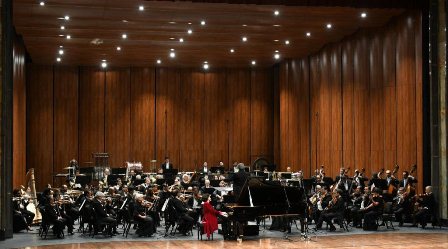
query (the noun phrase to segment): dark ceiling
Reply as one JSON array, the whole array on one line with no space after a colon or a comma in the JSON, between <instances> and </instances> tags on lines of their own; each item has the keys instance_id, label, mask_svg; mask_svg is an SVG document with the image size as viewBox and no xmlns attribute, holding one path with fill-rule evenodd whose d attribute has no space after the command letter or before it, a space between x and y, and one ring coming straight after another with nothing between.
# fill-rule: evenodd
<instances>
[{"instance_id":1,"label":"dark ceiling","mask_svg":"<svg viewBox=\"0 0 448 249\"><path fill-rule=\"evenodd\" d=\"M239 2L258 2L256 1L193 1L197 2L234 2L230 3L193 3L189 1L94 0L48 0L43 7L38 0L14 0L14 23L17 33L23 36L24 42L33 62L40 64L87 65L99 65L105 59L110 66L155 66L157 60L161 59L161 66L176 67L201 67L206 60L211 67L249 67L254 60L258 67L270 66L278 61L273 57L277 52L281 58L299 58L317 51L326 44L340 40L361 28L381 26L388 22L390 18L402 13L405 9L299 6L269 5L265 3L280 1L257 1L265 4L235 4ZM175 54L175 58L169 58L171 48ZM70 16L70 20L63 20L66 15ZM59 49L63 49L63 55L59 55ZM274 14L275 9L279 11L279 16ZM144 10L140 11L138 6L143 6ZM122 38L123 33L127 35L127 39ZM61 62L56 61L57 56L61 58ZM242 37L247 37L247 41L243 42ZM188 29L192 29L192 34L188 34ZM361 18L363 12L368 16ZM72 39L66 39L68 34ZM204 19L205 25L200 24ZM331 23L331 28L326 27Z\"/></svg>"}]
</instances>

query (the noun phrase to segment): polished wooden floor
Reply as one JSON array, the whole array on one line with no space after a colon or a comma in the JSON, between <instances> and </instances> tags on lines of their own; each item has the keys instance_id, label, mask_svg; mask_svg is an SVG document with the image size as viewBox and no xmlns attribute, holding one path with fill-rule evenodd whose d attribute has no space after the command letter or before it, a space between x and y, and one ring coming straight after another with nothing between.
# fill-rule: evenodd
<instances>
[{"instance_id":1,"label":"polished wooden floor","mask_svg":"<svg viewBox=\"0 0 448 249\"><path fill-rule=\"evenodd\" d=\"M373 248L377 249L390 248L396 249L401 248L411 249L416 248L448 248L448 233L433 233L429 234L421 233L416 234L410 233L389 233L385 234L342 235L334 236L312 237L312 241L303 241L297 237L291 237L288 239L274 238L276 239L254 239L246 240L241 243L234 241L224 241L221 239L213 241L181 240L174 240L152 241L145 242L137 241L121 241L94 243L79 243L60 245L54 245L30 247L26 247L26 249L82 249L104 248L111 249L122 249L126 248L139 249L147 248L156 249L253 249L270 249L309 248L359 248L366 249Z\"/></svg>"}]
</instances>

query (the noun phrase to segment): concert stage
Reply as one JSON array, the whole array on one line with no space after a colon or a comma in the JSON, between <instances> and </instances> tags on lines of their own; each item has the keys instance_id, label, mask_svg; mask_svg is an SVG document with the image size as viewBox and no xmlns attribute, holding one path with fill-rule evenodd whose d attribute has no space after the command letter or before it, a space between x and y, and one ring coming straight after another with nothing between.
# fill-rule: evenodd
<instances>
[{"instance_id":1,"label":"concert stage","mask_svg":"<svg viewBox=\"0 0 448 249\"><path fill-rule=\"evenodd\" d=\"M120 249L125 248L182 249L186 248L199 249L229 249L236 248L240 249L303 248L373 248L377 249L384 248L404 248L408 249L417 248L448 248L448 229L444 227L440 228L428 228L424 230L420 228L406 227L406 226L387 231L384 227L380 227L378 231L372 232L367 232L360 229L350 228L350 232L343 232L341 228L334 232L328 232L322 229L315 234L310 234L311 240L302 240L298 231L294 229L287 239L282 232L277 231L261 230L259 236L245 238L241 244L236 241L224 241L221 235L214 233L214 241L198 241L196 231L193 236L185 236L177 235L173 237L162 237L160 228L159 233L150 238L138 238L134 235L130 235L127 239L119 235L112 238L107 238L99 235L92 239L87 235L83 235L79 233L67 236L63 239L55 239L51 236L46 240L39 238L36 229L32 232L15 234L13 239L0 242L0 248L25 248L30 249L37 248L41 249L52 248L64 249L81 248L101 248Z\"/></svg>"}]
</instances>

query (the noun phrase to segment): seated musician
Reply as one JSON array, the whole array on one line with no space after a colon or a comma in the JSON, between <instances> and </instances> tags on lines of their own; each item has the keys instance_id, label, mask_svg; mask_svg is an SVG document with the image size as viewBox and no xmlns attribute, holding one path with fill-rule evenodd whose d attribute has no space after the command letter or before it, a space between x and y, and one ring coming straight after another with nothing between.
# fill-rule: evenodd
<instances>
[{"instance_id":1,"label":"seated musician","mask_svg":"<svg viewBox=\"0 0 448 249\"><path fill-rule=\"evenodd\" d=\"M74 223L77 218L78 218L79 213L76 209L72 211L74 201L72 200L70 196L66 195L61 195L59 191L57 189L53 195L55 203L56 202L60 209L60 213L61 217L65 220L65 225L67 226L68 230L68 234L73 235Z\"/></svg>"},{"instance_id":2,"label":"seated musician","mask_svg":"<svg viewBox=\"0 0 448 249\"><path fill-rule=\"evenodd\" d=\"M32 231L31 227L30 227L35 216L35 214L27 210L26 207L28 204L28 200L22 196L20 189L14 189L13 192L13 230L14 232L18 232L25 229L28 231Z\"/></svg>"},{"instance_id":3,"label":"seated musician","mask_svg":"<svg viewBox=\"0 0 448 249\"><path fill-rule=\"evenodd\" d=\"M181 184L184 189L188 189L191 185L190 181L191 179L189 175L187 174L183 174L182 176L182 180L180 184Z\"/></svg>"},{"instance_id":4,"label":"seated musician","mask_svg":"<svg viewBox=\"0 0 448 249\"><path fill-rule=\"evenodd\" d=\"M368 206L365 207L360 210L364 213L364 217L363 230L377 230L377 226L376 219L381 215L383 211L384 203L383 199L380 195L382 191L378 188L375 188L373 192L372 192L370 196L370 200Z\"/></svg>"},{"instance_id":5,"label":"seated musician","mask_svg":"<svg viewBox=\"0 0 448 249\"><path fill-rule=\"evenodd\" d=\"M139 223L138 228L136 232L139 236L139 237L148 236L152 236L155 230L154 222L152 218L148 215L147 214L147 210L150 206L149 202L144 201L144 196L139 194L136 195L136 196L133 214L134 218L134 220L138 222Z\"/></svg>"},{"instance_id":6,"label":"seated musician","mask_svg":"<svg viewBox=\"0 0 448 249\"><path fill-rule=\"evenodd\" d=\"M190 216L189 212L193 211L188 209L187 208L184 201L185 201L184 197L182 195L178 190L174 190L172 194L176 197L172 199L172 204L180 221L179 223L179 227L178 228L180 233L184 234L182 235L187 235L192 228L194 224L194 219Z\"/></svg>"},{"instance_id":7,"label":"seated musician","mask_svg":"<svg viewBox=\"0 0 448 249\"><path fill-rule=\"evenodd\" d=\"M316 225L316 229L321 229L323 221L327 221L326 222L330 227L330 231L335 231L336 229L332 222L332 219L338 217L343 217L344 212L345 208L345 203L342 197L341 196L342 191L340 190L336 190L332 195L332 199L328 205L324 210L321 215Z\"/></svg>"},{"instance_id":8,"label":"seated musician","mask_svg":"<svg viewBox=\"0 0 448 249\"><path fill-rule=\"evenodd\" d=\"M57 238L63 238L63 231L66 225L66 219L62 217L62 210L61 210L59 205L55 202L55 200L53 196L49 196L48 198L48 202L45 207L45 215L48 217L44 217L44 219L48 219L48 222L53 223L53 234L57 236Z\"/></svg>"},{"instance_id":9,"label":"seated musician","mask_svg":"<svg viewBox=\"0 0 448 249\"><path fill-rule=\"evenodd\" d=\"M361 204L363 199L363 195L362 190L363 190L361 186L358 186L355 190L351 195L350 198L351 200L348 207L350 210L350 216L353 220L353 227L360 227L361 225L360 219L356 219L355 217L361 208Z\"/></svg>"},{"instance_id":10,"label":"seated musician","mask_svg":"<svg viewBox=\"0 0 448 249\"><path fill-rule=\"evenodd\" d=\"M416 205L416 211L414 214L414 226L417 226L417 223L419 223L423 229L425 228L427 223L428 219L429 218L433 217L434 213L435 203L436 205L434 196L432 192L432 186L427 186L425 189L425 194L421 195L417 197L415 205Z\"/></svg>"},{"instance_id":11,"label":"seated musician","mask_svg":"<svg viewBox=\"0 0 448 249\"><path fill-rule=\"evenodd\" d=\"M191 198L189 198L187 203L189 208L190 208L194 211L191 214L191 215L194 220L194 222L197 222L202 212L202 204L201 206L202 200L202 196L199 192L199 190L197 186L194 186L192 190L193 191L192 194L193 194Z\"/></svg>"},{"instance_id":12,"label":"seated musician","mask_svg":"<svg viewBox=\"0 0 448 249\"><path fill-rule=\"evenodd\" d=\"M207 238L210 238L210 234L211 234L218 229L218 222L217 217L218 215L227 216L227 213L218 211L214 209L210 202L212 197L208 194L204 194L202 197L203 214L202 217L203 231L207 236Z\"/></svg>"},{"instance_id":13,"label":"seated musician","mask_svg":"<svg viewBox=\"0 0 448 249\"><path fill-rule=\"evenodd\" d=\"M105 205L105 194L99 191L95 194L94 202L93 200L92 204L93 208L94 208L96 220L101 223L104 223L108 225L108 234L112 236L114 235L112 232L112 228L116 227L117 221L116 223L116 219L113 218L107 213Z\"/></svg>"},{"instance_id":14,"label":"seated musician","mask_svg":"<svg viewBox=\"0 0 448 249\"><path fill-rule=\"evenodd\" d=\"M216 205L218 201L218 199L222 199L221 198L220 194L222 194L212 186L210 180L209 181L208 179L204 181L204 186L202 187L200 192L203 194L208 193L210 196L212 201L212 205Z\"/></svg>"},{"instance_id":15,"label":"seated musician","mask_svg":"<svg viewBox=\"0 0 448 249\"><path fill-rule=\"evenodd\" d=\"M310 199L310 200L312 207L312 220L317 224L321 215L322 211L327 207L330 202L332 198L330 193L328 192L326 187L322 187L318 184L316 187L316 193Z\"/></svg>"},{"instance_id":16,"label":"seated musician","mask_svg":"<svg viewBox=\"0 0 448 249\"><path fill-rule=\"evenodd\" d=\"M395 215L396 220L397 222L398 220L400 228L402 226L405 219L406 215L410 214L411 207L410 198L409 199L406 192L405 192L403 187L400 187L397 192L397 194L393 199L393 211Z\"/></svg>"}]
</instances>

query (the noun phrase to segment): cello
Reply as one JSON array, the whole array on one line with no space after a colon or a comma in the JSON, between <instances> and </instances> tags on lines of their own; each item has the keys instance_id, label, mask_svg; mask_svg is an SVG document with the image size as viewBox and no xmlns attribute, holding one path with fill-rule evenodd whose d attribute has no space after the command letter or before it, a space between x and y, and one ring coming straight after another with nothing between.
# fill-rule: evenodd
<instances>
[{"instance_id":1,"label":"cello","mask_svg":"<svg viewBox=\"0 0 448 249\"><path fill-rule=\"evenodd\" d=\"M397 189L394 183L392 181L389 185L388 190L388 194L392 195L393 194L395 193ZM394 167L393 171L391 175L391 176L394 180L395 178L396 180L395 175L398 171L399 169L399 165L396 164Z\"/></svg>"}]
</instances>

